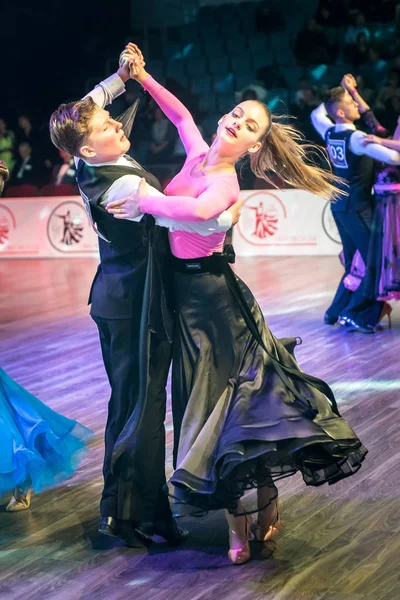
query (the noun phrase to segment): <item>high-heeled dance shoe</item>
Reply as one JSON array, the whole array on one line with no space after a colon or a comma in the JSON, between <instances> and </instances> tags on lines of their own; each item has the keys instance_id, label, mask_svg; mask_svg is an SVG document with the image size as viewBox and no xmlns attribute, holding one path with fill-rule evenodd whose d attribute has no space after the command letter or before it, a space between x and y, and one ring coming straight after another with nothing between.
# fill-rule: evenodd
<instances>
[{"instance_id":1,"label":"high-heeled dance shoe","mask_svg":"<svg viewBox=\"0 0 400 600\"><path fill-rule=\"evenodd\" d=\"M384 318L386 315L388 318L388 328L390 329L392 325L391 323L391 319L392 307L388 302L385 302L383 306L380 314L378 319L377 326L378 324L380 328L381 327L380 323Z\"/></svg>"},{"instance_id":2,"label":"high-heeled dance shoe","mask_svg":"<svg viewBox=\"0 0 400 600\"><path fill-rule=\"evenodd\" d=\"M276 509L274 518L271 523L265 524L261 523L259 519L255 531L255 538L257 542L265 543L274 540L278 535L282 527L278 502L277 500L274 501Z\"/></svg>"},{"instance_id":3,"label":"high-heeled dance shoe","mask_svg":"<svg viewBox=\"0 0 400 600\"><path fill-rule=\"evenodd\" d=\"M29 508L31 501L32 489L28 489L25 493L21 488L17 487L13 490L13 494L5 510L8 512L17 512L25 510Z\"/></svg>"},{"instance_id":4,"label":"high-heeled dance shoe","mask_svg":"<svg viewBox=\"0 0 400 600\"><path fill-rule=\"evenodd\" d=\"M246 515L239 517L234 517L230 514L228 518L229 528L230 551L228 552L228 556L231 562L235 564L242 564L250 560L251 556L249 542L254 539L254 535L251 532L252 519L250 515ZM235 521L245 518L245 537L246 541L244 545L239 548L232 548L234 537L240 540L241 538L237 533L235 529Z\"/></svg>"}]
</instances>

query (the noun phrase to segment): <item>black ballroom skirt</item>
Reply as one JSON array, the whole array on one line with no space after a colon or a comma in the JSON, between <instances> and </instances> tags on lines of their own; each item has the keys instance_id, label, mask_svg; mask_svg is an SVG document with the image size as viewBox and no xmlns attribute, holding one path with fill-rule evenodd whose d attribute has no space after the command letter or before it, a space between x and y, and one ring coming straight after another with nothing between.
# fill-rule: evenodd
<instances>
[{"instance_id":1,"label":"black ballroom skirt","mask_svg":"<svg viewBox=\"0 0 400 600\"><path fill-rule=\"evenodd\" d=\"M279 340L271 333L258 304L248 287L234 274L223 254L210 259L177 261L174 275L176 311L176 327L174 340L172 386L174 425L174 473L168 484L168 491L173 500L173 511L176 516L187 514L201 514L209 510L225 508L234 513L238 502L246 490L273 484L276 480L301 472L306 484L315 486L334 483L357 472L367 452L351 427L340 415L331 388L321 380L302 373L293 354L296 338Z\"/></svg>"}]
</instances>

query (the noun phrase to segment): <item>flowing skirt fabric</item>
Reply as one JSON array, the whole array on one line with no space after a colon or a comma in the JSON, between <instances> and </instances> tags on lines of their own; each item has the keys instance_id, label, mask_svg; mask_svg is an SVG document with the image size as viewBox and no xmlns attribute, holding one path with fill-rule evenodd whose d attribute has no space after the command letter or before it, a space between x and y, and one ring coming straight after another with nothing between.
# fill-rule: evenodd
<instances>
[{"instance_id":1,"label":"flowing skirt fabric","mask_svg":"<svg viewBox=\"0 0 400 600\"><path fill-rule=\"evenodd\" d=\"M11 490L17 486L24 486L28 482L35 492L57 485L73 475L85 452L87 440L91 437L92 432L77 422L69 419L51 409L18 384L0 368L0 493Z\"/></svg>"},{"instance_id":2,"label":"flowing skirt fabric","mask_svg":"<svg viewBox=\"0 0 400 600\"><path fill-rule=\"evenodd\" d=\"M201 273L194 275L175 272L176 325L172 381L175 444L174 449L175 471L169 483L169 493L174 499L174 513L178 515L199 513L212 509L226 508L234 512L239 499L247 489L271 485L275 480L301 472L306 484L316 486L326 483L331 484L353 474L359 469L367 451L349 425L339 414L337 409L317 387L307 382L293 355L294 339L277 340L267 326L260 308L248 287L233 274L241 294L250 309L267 352L257 342L246 324L234 293L229 287L224 274ZM300 395L304 402L297 400Z\"/></svg>"},{"instance_id":3,"label":"flowing skirt fabric","mask_svg":"<svg viewBox=\"0 0 400 600\"><path fill-rule=\"evenodd\" d=\"M353 260L351 272L345 279L346 287L354 291L360 284L362 278L366 276L366 296L383 300L400 300L400 193L387 191L376 195L377 202L374 214L367 266L365 265L358 251Z\"/></svg>"}]
</instances>

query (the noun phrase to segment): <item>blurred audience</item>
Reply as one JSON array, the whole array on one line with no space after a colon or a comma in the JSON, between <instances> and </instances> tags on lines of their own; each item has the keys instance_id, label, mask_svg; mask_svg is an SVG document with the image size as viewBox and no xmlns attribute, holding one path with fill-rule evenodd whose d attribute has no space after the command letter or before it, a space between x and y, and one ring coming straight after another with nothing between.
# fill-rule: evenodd
<instances>
[{"instance_id":1,"label":"blurred audience","mask_svg":"<svg viewBox=\"0 0 400 600\"><path fill-rule=\"evenodd\" d=\"M43 170L41 167L41 161L36 158L30 145L28 142L21 142L18 146L18 157L12 174L11 181L12 185L29 184L34 185L39 187L43 183Z\"/></svg>"},{"instance_id":2,"label":"blurred audience","mask_svg":"<svg viewBox=\"0 0 400 600\"><path fill-rule=\"evenodd\" d=\"M203 45L201 57L193 54L193 60L199 62L201 73L187 70L191 62L191 44L186 42L184 59L171 79L171 68L164 70L164 83L191 111L207 142L220 115L236 102L251 99L257 99L268 104L274 112L291 113L296 119L295 124L309 140L319 142L309 118L310 112L320 103L320 97L328 87L340 84L335 81L338 72L354 69L361 95L372 108L378 112L380 120L389 130L395 128L400 110L400 0L320 0L313 17L308 3L296 4L279 0L260 0L250 8L245 0L243 6L238 5L236 17L228 17L237 19L232 35L239 33L237 50L227 40L217 7L213 31L218 37L199 31L198 35ZM36 109L27 102L26 108L18 108L19 116L14 123L11 114L3 114L0 120L0 158L6 161L11 173L10 183L15 186L21 183L64 185L76 182L74 163L69 155L62 153L58 157L49 141L47 125L31 118L27 111ZM170 178L184 159L184 149L173 126L145 93L132 132L130 154L143 165L154 167L164 183ZM221 80L212 72L213 44L218 59L221 53L228 55L231 67L225 73L229 85L224 90L215 83ZM126 93L117 98L110 109L115 118L132 104L139 92L136 84L128 81ZM207 79L210 92L196 96L190 92L192 79ZM155 51L150 43L150 60L161 59L169 67L168 56L163 56L162 35ZM241 185L248 188L260 183L252 181L245 163L239 168ZM180 32L176 29L166 32L167 40L180 40ZM282 42L286 46L280 52L278 31L282 31ZM245 7L249 19L245 23L241 16ZM298 20L308 19L299 31ZM212 18L213 8L207 7Z\"/></svg>"},{"instance_id":3,"label":"blurred audience","mask_svg":"<svg viewBox=\"0 0 400 600\"><path fill-rule=\"evenodd\" d=\"M24 142L26 142L30 145L32 149L38 145L39 141L39 136L36 130L32 124L31 118L25 114L19 116L17 123L16 136L17 144Z\"/></svg>"},{"instance_id":4,"label":"blurred audience","mask_svg":"<svg viewBox=\"0 0 400 600\"><path fill-rule=\"evenodd\" d=\"M353 24L348 27L345 36L344 43L345 45L356 44L360 34L364 34L366 42L369 42L371 35L369 30L366 24L366 19L364 14L360 12L355 12L353 19Z\"/></svg>"},{"instance_id":5,"label":"blurred audience","mask_svg":"<svg viewBox=\"0 0 400 600\"><path fill-rule=\"evenodd\" d=\"M154 164L168 162L172 154L172 152L177 136L176 128L167 118L159 107L157 106L154 111L154 121L151 128L151 143L148 156L148 164Z\"/></svg>"},{"instance_id":6,"label":"blurred audience","mask_svg":"<svg viewBox=\"0 0 400 600\"><path fill-rule=\"evenodd\" d=\"M397 69L392 69L389 73L387 84L380 89L377 95L375 107L382 110L383 110L388 101L395 96L398 97L400 96L400 71Z\"/></svg>"},{"instance_id":7,"label":"blurred audience","mask_svg":"<svg viewBox=\"0 0 400 600\"><path fill-rule=\"evenodd\" d=\"M76 184L76 172L74 160L72 156L63 150L59 150L59 154L63 162L57 165L53 168L52 177L52 183L56 185L69 184Z\"/></svg>"},{"instance_id":8,"label":"blurred audience","mask_svg":"<svg viewBox=\"0 0 400 600\"><path fill-rule=\"evenodd\" d=\"M15 136L12 131L8 130L6 121L0 117L0 160L3 160L6 164L10 172L12 171L15 161L14 156L15 140Z\"/></svg>"},{"instance_id":9,"label":"blurred audience","mask_svg":"<svg viewBox=\"0 0 400 600\"><path fill-rule=\"evenodd\" d=\"M348 44L344 47L344 55L345 59L349 61L356 67L367 62L368 58L368 54L370 46L366 35L364 32L360 32L357 37L356 42Z\"/></svg>"},{"instance_id":10,"label":"blurred audience","mask_svg":"<svg viewBox=\"0 0 400 600\"><path fill-rule=\"evenodd\" d=\"M318 25L315 19L309 19L299 33L296 40L295 47L295 56L299 65L306 66L310 66L316 64L330 64L332 61L332 50L326 35L322 27Z\"/></svg>"},{"instance_id":11,"label":"blurred audience","mask_svg":"<svg viewBox=\"0 0 400 600\"><path fill-rule=\"evenodd\" d=\"M375 94L373 90L369 87L368 87L365 79L363 75L359 74L356 77L357 87L362 97L366 102L368 105L372 105Z\"/></svg>"},{"instance_id":12,"label":"blurred audience","mask_svg":"<svg viewBox=\"0 0 400 600\"><path fill-rule=\"evenodd\" d=\"M256 13L256 31L262 33L269 33L285 29L285 24L284 15L283 15L280 4L281 4L280 0L265 0L257 6Z\"/></svg>"},{"instance_id":13,"label":"blurred audience","mask_svg":"<svg viewBox=\"0 0 400 600\"><path fill-rule=\"evenodd\" d=\"M386 79L388 71L388 66L386 61L382 59L378 51L374 48L370 47L368 51L368 60L363 67L363 72L369 85L379 89L384 83Z\"/></svg>"}]
</instances>

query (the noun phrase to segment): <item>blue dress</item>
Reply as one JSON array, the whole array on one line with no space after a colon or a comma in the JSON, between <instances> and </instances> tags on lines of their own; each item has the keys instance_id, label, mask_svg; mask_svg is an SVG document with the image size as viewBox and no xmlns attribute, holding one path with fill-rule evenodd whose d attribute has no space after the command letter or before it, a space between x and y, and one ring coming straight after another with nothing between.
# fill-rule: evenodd
<instances>
[{"instance_id":1,"label":"blue dress","mask_svg":"<svg viewBox=\"0 0 400 600\"><path fill-rule=\"evenodd\" d=\"M67 418L51 409L14 381L0 367L0 494L15 487L28 485L38 492L58 484L69 478L75 471L86 450L86 442L94 433L76 421Z\"/></svg>"}]
</instances>

